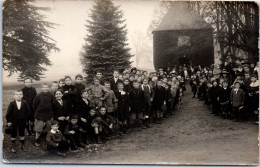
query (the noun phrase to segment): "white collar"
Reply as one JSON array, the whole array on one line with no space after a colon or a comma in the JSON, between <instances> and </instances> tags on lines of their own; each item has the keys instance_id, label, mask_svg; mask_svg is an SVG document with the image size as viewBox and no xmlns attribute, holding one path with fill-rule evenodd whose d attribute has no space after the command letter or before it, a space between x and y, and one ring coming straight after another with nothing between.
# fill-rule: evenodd
<instances>
[{"instance_id":1,"label":"white collar","mask_svg":"<svg viewBox=\"0 0 260 167\"><path fill-rule=\"evenodd\" d=\"M58 129L56 132L52 129L49 131L54 134L58 132L60 131Z\"/></svg>"}]
</instances>

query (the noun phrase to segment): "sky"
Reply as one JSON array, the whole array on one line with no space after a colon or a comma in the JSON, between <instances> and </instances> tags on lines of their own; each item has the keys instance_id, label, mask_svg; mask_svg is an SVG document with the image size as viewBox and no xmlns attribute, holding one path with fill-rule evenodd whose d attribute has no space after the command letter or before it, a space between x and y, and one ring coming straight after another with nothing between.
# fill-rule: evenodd
<instances>
[{"instance_id":1,"label":"sky","mask_svg":"<svg viewBox=\"0 0 260 167\"><path fill-rule=\"evenodd\" d=\"M52 62L52 66L47 67L47 71L45 73L45 78L41 81L52 81L57 80L69 74L73 79L75 75L80 73L84 75L80 61L80 52L84 43L84 38L87 33L86 26L86 21L89 17L90 10L94 2L90 0L86 0L82 1L78 0L37 0L32 5L43 7L49 7L53 10L42 13L46 16L46 20L58 24L55 29L51 29L49 34L56 42L57 46L60 50L60 52L56 52L50 53L49 58ZM123 10L125 22L127 26L129 47L132 48L130 53L135 54L136 50L134 48L136 42L135 39L142 40L146 39L143 52L142 51L143 57L140 61L139 66L148 69L153 69L152 54L152 39L147 39L147 30L153 18L155 10L159 9L159 1L153 0L124 0L120 1L113 1L116 6L120 5L120 10ZM7 76L7 72L3 71L3 82L13 82L17 81L17 75L14 75L9 78ZM132 65L136 67L135 56L131 59L134 61Z\"/></svg>"}]
</instances>

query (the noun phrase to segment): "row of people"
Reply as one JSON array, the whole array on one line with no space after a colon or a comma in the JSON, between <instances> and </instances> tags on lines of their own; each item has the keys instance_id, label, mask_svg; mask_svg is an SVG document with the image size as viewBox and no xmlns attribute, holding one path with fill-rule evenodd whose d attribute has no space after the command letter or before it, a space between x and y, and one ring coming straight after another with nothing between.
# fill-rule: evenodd
<instances>
[{"instance_id":1,"label":"row of people","mask_svg":"<svg viewBox=\"0 0 260 167\"><path fill-rule=\"evenodd\" d=\"M255 124L258 124L259 100L259 87L258 74L257 70L249 70L249 67L246 63L244 66L245 70L239 70L239 72L233 71L232 78L228 77L229 73L226 69L222 69L221 75L217 77L213 75L209 77L206 75L204 70L199 71L191 76L190 85L193 93L193 97L197 96L201 101L205 101L205 104L212 107L212 114L219 115L223 118L235 119L233 121L240 121L249 119L253 118ZM240 69L242 65L238 65L238 68L234 66L234 69ZM255 67L259 68L259 64Z\"/></svg>"},{"instance_id":2,"label":"row of people","mask_svg":"<svg viewBox=\"0 0 260 167\"><path fill-rule=\"evenodd\" d=\"M92 85L86 86L82 83L83 78L80 74L75 77L75 84L72 84L72 77L66 76L57 82L52 82L50 87L48 84L42 84L41 92L37 94L35 89L32 85L32 81L29 77L24 80L25 87L14 92L14 101L10 102L7 112L6 117L8 127L12 127L11 133L12 151L16 153L16 147L15 143L18 129L22 148L22 150L27 150L24 145L25 129L27 129L28 134L35 134L35 146L41 146L41 136L46 136L46 142L49 150L61 150L66 143L72 151L89 144L89 139L94 138L96 143L102 143L101 137L108 138L116 133L127 133L130 126L130 120L132 120L134 125L140 128L147 128L151 122L161 123L163 117L167 117L175 111L180 102L185 85L179 83L185 82L180 78L173 76L171 80L162 78L158 80L158 76L153 74L149 76L143 72L138 75L144 75L144 77L130 80L131 75L135 76L138 70L132 69L130 75L123 80L119 79L119 71L113 71L113 78L109 81L104 81L104 85L99 82L103 79L98 75L94 77ZM53 144L58 141L63 142L60 144Z\"/></svg>"}]
</instances>

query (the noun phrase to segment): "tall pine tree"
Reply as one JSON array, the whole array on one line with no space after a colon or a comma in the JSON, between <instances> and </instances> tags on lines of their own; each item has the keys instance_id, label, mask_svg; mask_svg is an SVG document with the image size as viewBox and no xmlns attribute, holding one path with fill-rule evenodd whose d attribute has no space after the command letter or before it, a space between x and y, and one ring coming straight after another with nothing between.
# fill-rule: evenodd
<instances>
[{"instance_id":1,"label":"tall pine tree","mask_svg":"<svg viewBox=\"0 0 260 167\"><path fill-rule=\"evenodd\" d=\"M6 0L3 4L3 66L4 70L8 71L10 77L14 72L19 74L18 80L21 80L25 77L31 77L36 80L40 80L43 76L43 72L47 69L43 66L47 66L52 65L47 55L52 51L59 51L55 44L55 41L48 36L48 29L53 27L55 24L45 21L44 22L45 17L39 13L39 10L48 10L48 8L38 7L31 5L29 0Z\"/></svg>"},{"instance_id":2,"label":"tall pine tree","mask_svg":"<svg viewBox=\"0 0 260 167\"><path fill-rule=\"evenodd\" d=\"M96 0L92 10L91 11L90 18L87 22L86 29L87 27L88 34L85 39L85 44L81 53L81 62L83 66L84 70L90 77L94 76L97 70L101 71L103 73L105 80L112 76L111 75L112 71L116 69L121 70L125 69L130 67L130 57L132 56L129 51L126 34L127 36L126 24L124 24L123 16L123 12L119 10L119 6L115 6L111 0Z\"/></svg>"}]
</instances>

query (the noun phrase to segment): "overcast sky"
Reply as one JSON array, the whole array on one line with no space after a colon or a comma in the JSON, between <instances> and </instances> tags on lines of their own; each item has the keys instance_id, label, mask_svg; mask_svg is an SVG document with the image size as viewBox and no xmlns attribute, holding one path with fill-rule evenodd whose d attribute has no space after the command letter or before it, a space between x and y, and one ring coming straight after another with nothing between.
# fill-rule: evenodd
<instances>
[{"instance_id":1,"label":"overcast sky","mask_svg":"<svg viewBox=\"0 0 260 167\"><path fill-rule=\"evenodd\" d=\"M93 1L56 0L52 0L48 1L37 1L32 4L43 7L50 7L53 11L45 12L43 13L47 16L46 20L59 24L60 25L50 31L50 36L56 41L57 45L60 49L60 52L55 53L51 53L49 57L53 64L51 67L47 67L47 71L45 73L45 78L41 80L46 81L51 81L60 79L66 75L70 75L73 77L79 73L83 74L81 65L79 59L79 54L81 50L84 43L84 38L87 32L85 27L86 21L89 17L89 11L92 7ZM144 39L146 36L148 28L154 15L154 11L159 8L159 1L153 0L146 1L142 0L137 0L135 1L113 1L115 5L121 5L120 9L124 12L124 18L126 21L128 33L128 42L131 48L133 48L130 53L134 54L136 52L133 47L134 43L134 39L136 39L136 34L140 34ZM147 68L153 68L152 59L152 40L148 40L145 50L145 58L140 60L140 66ZM17 75L7 78L7 74L5 71L3 74L3 82L11 82L17 80ZM135 62L132 64L135 66ZM132 59L135 61L135 58ZM143 60L145 59L149 61Z\"/></svg>"}]
</instances>

